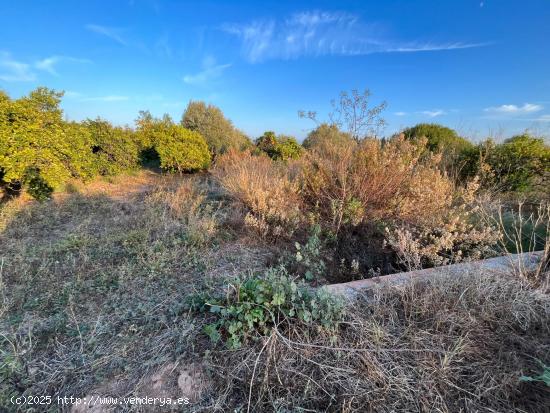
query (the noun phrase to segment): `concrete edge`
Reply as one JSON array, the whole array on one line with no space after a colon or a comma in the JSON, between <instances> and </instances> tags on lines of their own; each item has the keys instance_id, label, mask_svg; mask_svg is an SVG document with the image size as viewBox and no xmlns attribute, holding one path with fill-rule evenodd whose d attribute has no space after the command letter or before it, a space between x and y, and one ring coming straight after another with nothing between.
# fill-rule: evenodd
<instances>
[{"instance_id":1,"label":"concrete edge","mask_svg":"<svg viewBox=\"0 0 550 413\"><path fill-rule=\"evenodd\" d=\"M542 251L519 254L510 254L503 256L482 260L461 263L407 272L398 273L366 279L336 284L332 284L324 286L329 292L351 299L359 293L379 287L390 285L400 285L417 280L425 280L434 277L445 275L458 275L475 271L487 273L503 273L513 271L519 268L523 268L528 270L535 269L542 255Z\"/></svg>"}]
</instances>

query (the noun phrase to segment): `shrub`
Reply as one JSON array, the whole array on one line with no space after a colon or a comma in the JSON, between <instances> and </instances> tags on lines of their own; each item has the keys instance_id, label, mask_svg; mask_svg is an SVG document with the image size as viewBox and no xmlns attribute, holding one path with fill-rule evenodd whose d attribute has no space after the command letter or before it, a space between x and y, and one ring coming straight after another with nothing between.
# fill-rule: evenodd
<instances>
[{"instance_id":1,"label":"shrub","mask_svg":"<svg viewBox=\"0 0 550 413\"><path fill-rule=\"evenodd\" d=\"M264 133L261 137L256 140L256 147L267 154L271 158L275 160L281 160L286 161L292 159L297 159L301 156L303 148L301 146L294 137L280 135L276 137L274 132L269 131Z\"/></svg>"},{"instance_id":2,"label":"shrub","mask_svg":"<svg viewBox=\"0 0 550 413\"><path fill-rule=\"evenodd\" d=\"M90 169L90 142L87 133L79 134L80 130L73 124L68 124L62 120L62 111L59 107L62 94L45 88L38 88L27 96L16 100L11 100L4 94L0 100L0 166L2 185L13 188L23 187L30 190L32 195L42 199L49 196L53 190L59 187L72 176L87 175Z\"/></svg>"},{"instance_id":3,"label":"shrub","mask_svg":"<svg viewBox=\"0 0 550 413\"><path fill-rule=\"evenodd\" d=\"M498 243L501 237L501 233L497 226L489 223L485 220L475 197L479 188L477 181L473 181L465 188L457 189L452 196L452 201L434 220L422 221L411 223L396 222L391 229L385 228L386 237L384 242L396 253L398 262L402 269L413 270L434 266L440 266L467 260L484 258L496 255Z\"/></svg>"},{"instance_id":4,"label":"shrub","mask_svg":"<svg viewBox=\"0 0 550 413\"><path fill-rule=\"evenodd\" d=\"M190 101L182 117L181 124L186 128L198 132L205 138L209 148L214 155L218 155L224 153L230 149L243 149L250 146L250 141L243 133L234 127L230 120L226 119L222 112L218 107L211 105L207 105L203 102L197 101Z\"/></svg>"},{"instance_id":5,"label":"shrub","mask_svg":"<svg viewBox=\"0 0 550 413\"><path fill-rule=\"evenodd\" d=\"M335 331L343 313L343 304L340 300L323 290L312 292L303 285L297 283L291 279L283 267L268 270L264 278L249 277L232 285L226 299L212 298L202 303L194 303L197 308L208 308L210 312L216 314L218 319L213 323L206 326L205 331L215 343L223 337L228 347L235 349L255 338L268 335L278 326L284 327L284 322L299 322L316 325L319 329Z\"/></svg>"},{"instance_id":6,"label":"shrub","mask_svg":"<svg viewBox=\"0 0 550 413\"><path fill-rule=\"evenodd\" d=\"M159 155L161 167L166 170L181 172L190 172L207 169L210 164L210 155L206 141L199 133L184 128L178 125L167 126L164 136L158 136L155 144L155 148Z\"/></svg>"},{"instance_id":7,"label":"shrub","mask_svg":"<svg viewBox=\"0 0 550 413\"><path fill-rule=\"evenodd\" d=\"M92 150L95 167L95 172L100 175L115 175L138 167L139 163L139 157L141 146L137 136L131 129L113 126L107 121L97 117L95 120L88 119L83 123L90 133L92 141Z\"/></svg>"},{"instance_id":8,"label":"shrub","mask_svg":"<svg viewBox=\"0 0 550 413\"><path fill-rule=\"evenodd\" d=\"M492 184L496 185L501 191L514 191L523 192L534 190L547 188L550 183L550 146L544 142L544 138L537 138L526 134L511 137L500 145L495 146L487 152L486 161L492 170L493 174Z\"/></svg>"},{"instance_id":9,"label":"shrub","mask_svg":"<svg viewBox=\"0 0 550 413\"><path fill-rule=\"evenodd\" d=\"M356 144L342 145L328 144L309 152L304 166L304 195L309 205L316 209L324 223L337 234L344 225L354 226L370 220L395 219L418 221L431 219L449 204L453 188L452 184L437 168L438 159L434 157L421 161L421 149L399 136L384 145L378 140L372 139Z\"/></svg>"},{"instance_id":10,"label":"shrub","mask_svg":"<svg viewBox=\"0 0 550 413\"><path fill-rule=\"evenodd\" d=\"M265 155L255 156L248 151L244 152L230 151L219 158L212 172L221 184L248 212L245 218L245 223L256 230L262 236L290 236L297 227L301 220L299 190L298 182L291 175L291 170L288 166L275 163Z\"/></svg>"},{"instance_id":11,"label":"shrub","mask_svg":"<svg viewBox=\"0 0 550 413\"><path fill-rule=\"evenodd\" d=\"M303 147L309 149L321 146L327 143L337 145L349 145L353 140L350 134L341 131L336 125L332 124L323 123L308 134L303 143Z\"/></svg>"}]
</instances>

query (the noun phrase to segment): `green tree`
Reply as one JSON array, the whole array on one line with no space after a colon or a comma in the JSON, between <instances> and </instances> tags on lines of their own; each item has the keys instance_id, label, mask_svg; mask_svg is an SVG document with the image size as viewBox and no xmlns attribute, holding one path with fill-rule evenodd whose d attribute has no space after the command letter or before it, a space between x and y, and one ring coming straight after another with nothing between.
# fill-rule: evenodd
<instances>
[{"instance_id":1,"label":"green tree","mask_svg":"<svg viewBox=\"0 0 550 413\"><path fill-rule=\"evenodd\" d=\"M90 153L90 142L87 134L80 135L73 124L68 124L62 120L62 111L59 106L63 93L40 87L33 91L27 96L13 101L4 94L0 95L0 170L1 184L5 187L13 189L26 188L35 198L42 199L48 197L54 189L59 188L69 177L89 174L89 159L80 154Z\"/></svg>"},{"instance_id":2,"label":"green tree","mask_svg":"<svg viewBox=\"0 0 550 413\"><path fill-rule=\"evenodd\" d=\"M190 172L207 169L211 161L211 157L207 143L203 136L197 132L189 130L179 125L167 125L161 132L156 135L155 142L155 148L159 155L161 167L166 170L177 172Z\"/></svg>"},{"instance_id":3,"label":"green tree","mask_svg":"<svg viewBox=\"0 0 550 413\"><path fill-rule=\"evenodd\" d=\"M129 128L115 127L109 122L100 118L94 120L88 119L83 123L90 133L92 140L92 154L94 161L96 173L102 175L115 175L125 171L137 168L139 164L139 156L142 145L139 138L135 132Z\"/></svg>"},{"instance_id":4,"label":"green tree","mask_svg":"<svg viewBox=\"0 0 550 413\"><path fill-rule=\"evenodd\" d=\"M275 160L281 160L285 161L291 159L296 159L301 156L303 149L294 137L282 135L276 136L274 132L270 131L266 131L263 135L256 140L256 145L258 149L266 153L271 158Z\"/></svg>"},{"instance_id":5,"label":"green tree","mask_svg":"<svg viewBox=\"0 0 550 413\"><path fill-rule=\"evenodd\" d=\"M188 105L182 117L181 125L188 129L200 133L206 140L211 152L215 155L221 154L232 148L241 150L251 145L250 141L245 134L234 127L231 121L227 119L219 108L213 105L207 105L203 102L199 101L191 101Z\"/></svg>"},{"instance_id":6,"label":"green tree","mask_svg":"<svg viewBox=\"0 0 550 413\"><path fill-rule=\"evenodd\" d=\"M353 138L349 133L343 132L336 125L332 124L322 123L315 129L309 133L303 143L303 147L309 149L314 148L329 143L340 145L345 145L353 142Z\"/></svg>"},{"instance_id":7,"label":"green tree","mask_svg":"<svg viewBox=\"0 0 550 413\"><path fill-rule=\"evenodd\" d=\"M486 160L493 172L494 182L501 190L522 192L539 189L547 191L550 184L550 146L546 144L543 138L534 137L528 134L521 134L513 137L494 147L487 155Z\"/></svg>"},{"instance_id":8,"label":"green tree","mask_svg":"<svg viewBox=\"0 0 550 413\"><path fill-rule=\"evenodd\" d=\"M459 179L471 174L475 167L478 151L473 143L462 137L454 130L445 126L433 123L422 123L406 129L403 132L406 138L412 141L418 141L423 138L427 139L426 147L430 151L436 153L441 153L443 157L442 164L443 168Z\"/></svg>"}]
</instances>

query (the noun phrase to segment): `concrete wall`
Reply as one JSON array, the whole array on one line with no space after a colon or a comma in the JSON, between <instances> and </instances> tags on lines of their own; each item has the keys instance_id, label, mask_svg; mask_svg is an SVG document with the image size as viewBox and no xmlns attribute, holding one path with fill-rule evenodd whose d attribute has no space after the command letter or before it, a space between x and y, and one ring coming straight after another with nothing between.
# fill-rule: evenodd
<instances>
[{"instance_id":1,"label":"concrete wall","mask_svg":"<svg viewBox=\"0 0 550 413\"><path fill-rule=\"evenodd\" d=\"M510 254L505 256L482 260L449 265L427 269L399 273L376 277L344 283L332 284L325 287L332 292L350 298L363 290L375 288L376 286L404 284L413 280L424 280L443 275L457 275L474 272L481 273L508 273L519 269L534 270L539 262L542 255L542 251L537 252L520 254Z\"/></svg>"}]
</instances>

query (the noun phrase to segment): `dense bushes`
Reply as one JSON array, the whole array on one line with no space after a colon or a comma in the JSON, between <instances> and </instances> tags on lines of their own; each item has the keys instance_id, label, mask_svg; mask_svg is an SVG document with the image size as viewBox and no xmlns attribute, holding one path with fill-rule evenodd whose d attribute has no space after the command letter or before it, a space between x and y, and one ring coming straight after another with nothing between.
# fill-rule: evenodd
<instances>
[{"instance_id":1,"label":"dense bushes","mask_svg":"<svg viewBox=\"0 0 550 413\"><path fill-rule=\"evenodd\" d=\"M341 132L337 125L331 124L323 123L308 134L303 143L303 147L309 149L328 143L339 145L352 143L353 139L349 133Z\"/></svg>"},{"instance_id":2,"label":"dense bushes","mask_svg":"<svg viewBox=\"0 0 550 413\"><path fill-rule=\"evenodd\" d=\"M426 139L424 146L429 152L441 154L442 158L441 168L462 184L477 176L482 177L482 186L501 192L545 192L545 188L550 184L550 146L541 138L534 137L527 133L514 136L499 144L490 139L484 141L476 145L466 139L461 137L452 129L436 124L419 124L403 131L406 138L418 144L422 138Z\"/></svg>"},{"instance_id":3,"label":"dense bushes","mask_svg":"<svg viewBox=\"0 0 550 413\"><path fill-rule=\"evenodd\" d=\"M210 154L206 140L197 132L192 131L174 123L171 118L167 115L160 119L152 117L149 112L141 112L137 122L139 135L143 144L143 151L157 153L161 168L168 171L179 172L189 172L207 169L210 164Z\"/></svg>"},{"instance_id":4,"label":"dense bushes","mask_svg":"<svg viewBox=\"0 0 550 413\"><path fill-rule=\"evenodd\" d=\"M160 142L155 146L160 158L160 164L163 169L171 171L184 172L189 172L207 169L210 164L210 155L206 141L198 132L188 130L178 125L173 125L167 129L166 134Z\"/></svg>"},{"instance_id":5,"label":"dense bushes","mask_svg":"<svg viewBox=\"0 0 550 413\"><path fill-rule=\"evenodd\" d=\"M550 182L550 146L544 142L544 138L537 138L526 134L511 137L499 145L484 144L486 150L485 159L490 168L491 177L490 182L498 186L501 191L516 191L523 192L540 189L547 192Z\"/></svg>"},{"instance_id":6,"label":"dense bushes","mask_svg":"<svg viewBox=\"0 0 550 413\"><path fill-rule=\"evenodd\" d=\"M135 133L130 128L114 127L107 121L98 118L94 120L88 119L83 123L91 135L92 142L92 146L91 150L93 154L94 166L94 172L100 175L115 175L127 170L132 169L137 167L139 163L139 154L142 148L141 143Z\"/></svg>"},{"instance_id":7,"label":"dense bushes","mask_svg":"<svg viewBox=\"0 0 550 413\"><path fill-rule=\"evenodd\" d=\"M207 105L203 102L197 101L191 101L188 105L182 117L181 124L186 128L200 133L206 140L212 154L216 155L221 154L230 149L243 149L249 147L251 144L248 138L240 131L234 127L230 120L226 119L222 112L218 107L211 105Z\"/></svg>"},{"instance_id":8,"label":"dense bushes","mask_svg":"<svg viewBox=\"0 0 550 413\"><path fill-rule=\"evenodd\" d=\"M298 159L302 154L303 150L302 146L298 143L294 137L282 135L276 136L274 132L270 131L267 131L260 137L255 142L258 149L266 153L271 158L275 160L281 160L285 161L291 159Z\"/></svg>"},{"instance_id":9,"label":"dense bushes","mask_svg":"<svg viewBox=\"0 0 550 413\"><path fill-rule=\"evenodd\" d=\"M10 193L17 193L24 189L37 199L46 199L55 190L72 178L87 180L97 175L113 175L139 167L146 153L158 157L162 168L169 171L194 171L208 168L210 161L210 154L205 140L201 135L176 124L167 116L162 119L154 119L147 112L143 112L137 122L138 131L125 127L117 127L100 118L79 123L65 121L60 106L63 93L39 87L27 96L12 101L5 93L0 93L0 187Z\"/></svg>"},{"instance_id":10,"label":"dense bushes","mask_svg":"<svg viewBox=\"0 0 550 413\"><path fill-rule=\"evenodd\" d=\"M471 200L471 188L460 190L440 168L440 156L425 153L422 139L418 145L400 135L385 142L375 139L367 139L360 142L350 141L346 144L326 142L306 152L303 158L288 165L274 162L265 156L232 153L219 158L214 174L225 187L245 209L244 223L256 229L263 236L288 237L292 235L308 236L304 228L317 227L315 249L318 256L320 247L333 252L333 257L321 265L328 273L349 276L352 272L364 275L381 270L385 272L407 267L408 263L401 257L415 248L417 267L458 261L467 257L481 257L491 253L490 245L495 243L495 235L490 229L475 223L470 209L465 207ZM297 255L301 255L302 243L299 247Z\"/></svg>"},{"instance_id":11,"label":"dense bushes","mask_svg":"<svg viewBox=\"0 0 550 413\"><path fill-rule=\"evenodd\" d=\"M92 171L90 156L82 156L85 153L90 155L91 139L89 134L82 131L78 126L64 122L62 118L62 112L59 106L62 94L43 88L38 88L27 96L13 101L4 94L0 102L0 156L1 184L9 188L16 189L23 187L29 188L33 196L40 198L46 197L55 189L60 187L68 178L88 176Z\"/></svg>"}]
</instances>

